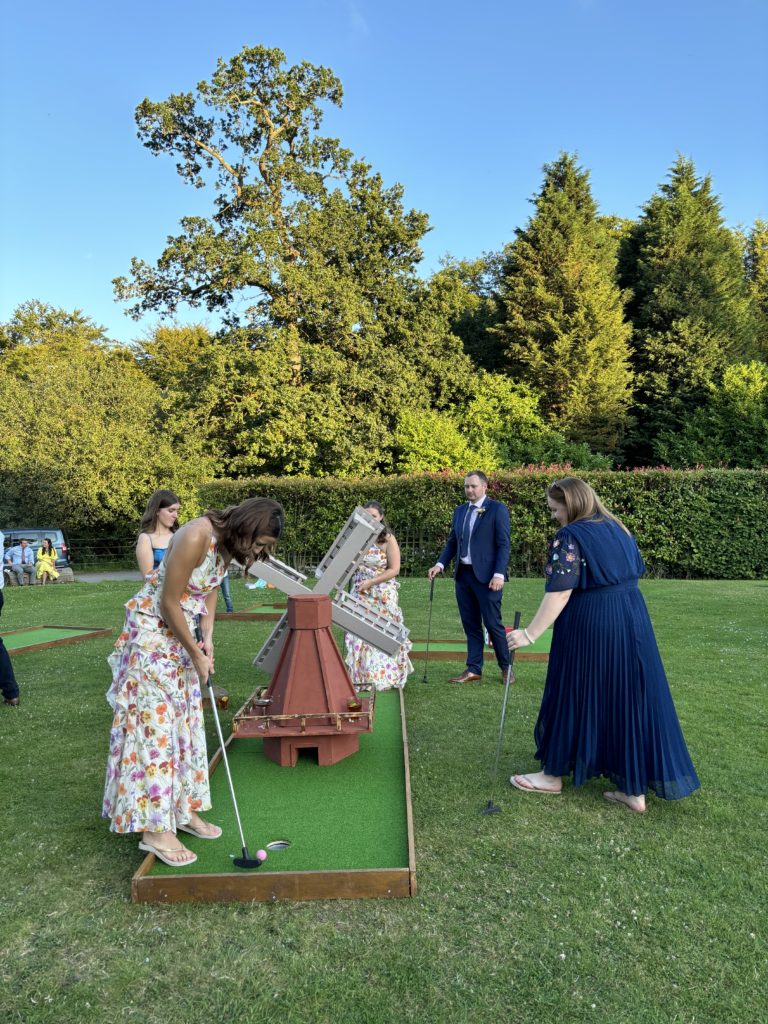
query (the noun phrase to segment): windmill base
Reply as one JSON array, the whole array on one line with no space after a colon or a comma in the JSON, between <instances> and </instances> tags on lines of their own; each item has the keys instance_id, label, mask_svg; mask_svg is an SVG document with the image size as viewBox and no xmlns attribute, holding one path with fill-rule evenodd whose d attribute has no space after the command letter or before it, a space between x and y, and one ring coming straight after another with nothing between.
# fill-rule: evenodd
<instances>
[{"instance_id":1,"label":"windmill base","mask_svg":"<svg viewBox=\"0 0 768 1024\"><path fill-rule=\"evenodd\" d=\"M318 766L329 766L357 752L359 748L359 734L323 735L301 737L263 738L263 752L266 757L282 767L296 767L299 749L317 749Z\"/></svg>"}]
</instances>

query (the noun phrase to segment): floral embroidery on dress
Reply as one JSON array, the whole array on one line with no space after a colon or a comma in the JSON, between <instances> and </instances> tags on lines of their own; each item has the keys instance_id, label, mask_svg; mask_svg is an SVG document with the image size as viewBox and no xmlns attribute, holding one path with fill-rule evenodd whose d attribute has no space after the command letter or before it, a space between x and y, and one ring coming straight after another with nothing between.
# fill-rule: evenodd
<instances>
[{"instance_id":1,"label":"floral embroidery on dress","mask_svg":"<svg viewBox=\"0 0 768 1024\"><path fill-rule=\"evenodd\" d=\"M402 645L394 658L347 632L345 636L346 655L345 659L351 680L357 690L385 690L404 687L408 675L414 671L409 655L412 645L409 639ZM398 599L399 584L395 578L373 586L365 593L357 595L377 612L385 616L398 625L403 625L403 616ZM353 593L360 582L372 579L387 568L387 554L375 543L369 549L353 577Z\"/></svg>"},{"instance_id":2,"label":"floral embroidery on dress","mask_svg":"<svg viewBox=\"0 0 768 1024\"><path fill-rule=\"evenodd\" d=\"M547 581L547 589L553 590L574 588L578 586L579 579L583 562L578 544L575 539L565 528L558 532L550 543L547 562L544 571Z\"/></svg>"},{"instance_id":3,"label":"floral embroidery on dress","mask_svg":"<svg viewBox=\"0 0 768 1024\"><path fill-rule=\"evenodd\" d=\"M188 821L191 812L210 808L206 746L200 682L189 655L161 617L159 607L165 570L165 560L147 576L141 590L126 603L125 625L108 660L114 677L106 698L114 711L106 775L103 815L112 819L111 830L121 833L143 831L174 831L177 825ZM194 570L180 603L190 630L194 632L195 616L207 615L206 596L219 584L225 570L213 541L202 564Z\"/></svg>"}]
</instances>

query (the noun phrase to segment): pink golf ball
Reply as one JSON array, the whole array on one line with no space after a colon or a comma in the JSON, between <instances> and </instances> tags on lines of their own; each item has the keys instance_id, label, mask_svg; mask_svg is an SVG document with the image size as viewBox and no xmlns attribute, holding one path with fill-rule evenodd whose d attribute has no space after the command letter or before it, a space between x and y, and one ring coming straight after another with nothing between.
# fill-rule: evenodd
<instances>
[{"instance_id":1,"label":"pink golf ball","mask_svg":"<svg viewBox=\"0 0 768 1024\"><path fill-rule=\"evenodd\" d=\"M263 849L259 849L256 854L256 858L262 863L267 859L267 852Z\"/></svg>"}]
</instances>

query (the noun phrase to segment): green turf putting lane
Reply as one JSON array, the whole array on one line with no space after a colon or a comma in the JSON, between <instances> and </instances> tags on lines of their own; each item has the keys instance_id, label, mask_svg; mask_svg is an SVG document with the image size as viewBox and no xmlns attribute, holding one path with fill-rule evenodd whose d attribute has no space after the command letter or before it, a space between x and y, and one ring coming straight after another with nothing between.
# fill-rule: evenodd
<instances>
[{"instance_id":1,"label":"green turf putting lane","mask_svg":"<svg viewBox=\"0 0 768 1024\"><path fill-rule=\"evenodd\" d=\"M24 654L49 648L111 635L112 630L94 627L41 626L21 629L0 634L8 651L12 655Z\"/></svg>"},{"instance_id":2,"label":"green turf putting lane","mask_svg":"<svg viewBox=\"0 0 768 1024\"><path fill-rule=\"evenodd\" d=\"M259 870L235 869L231 859L241 856L241 845L223 764L218 762L211 779L213 809L204 816L224 829L220 840L206 841L181 833L184 843L199 856L197 862L188 869L172 868L149 856L133 880L133 900L258 900L411 895L415 885L406 743L400 693L393 691L377 695L373 733L360 735L360 751L330 767L318 767L314 749L300 755L296 768L282 768L263 756L261 739L231 739L227 750L246 841L251 858L271 842L288 839L290 846L283 851L268 851L268 859Z\"/></svg>"}]
</instances>

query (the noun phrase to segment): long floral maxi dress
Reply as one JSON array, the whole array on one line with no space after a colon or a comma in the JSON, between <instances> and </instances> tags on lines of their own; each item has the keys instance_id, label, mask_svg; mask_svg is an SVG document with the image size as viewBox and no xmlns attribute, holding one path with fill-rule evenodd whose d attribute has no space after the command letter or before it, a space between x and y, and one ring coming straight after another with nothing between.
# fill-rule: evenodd
<instances>
[{"instance_id":1,"label":"long floral maxi dress","mask_svg":"<svg viewBox=\"0 0 768 1024\"><path fill-rule=\"evenodd\" d=\"M187 652L162 619L159 608L165 572L165 562L147 576L143 588L127 602L124 628L108 660L114 679L106 696L113 713L102 816L111 818L111 830L119 833L173 831L190 820L191 813L211 808L200 680ZM195 616L208 614L204 598L219 584L225 570L213 541L202 564L195 568L180 603L190 629L194 633Z\"/></svg>"},{"instance_id":2,"label":"long floral maxi dress","mask_svg":"<svg viewBox=\"0 0 768 1024\"><path fill-rule=\"evenodd\" d=\"M408 675L414 671L409 655L412 645L409 639L402 645L394 658L347 632L345 636L346 662L353 685L359 690L403 688ZM395 578L375 585L366 592L358 596L378 613L383 615L399 626L403 626L403 616L398 599L399 584ZM371 545L353 577L353 594L360 582L371 579L388 567L386 553L377 545Z\"/></svg>"}]
</instances>

